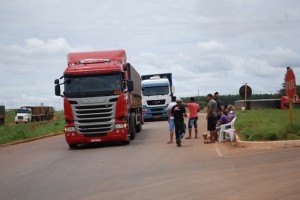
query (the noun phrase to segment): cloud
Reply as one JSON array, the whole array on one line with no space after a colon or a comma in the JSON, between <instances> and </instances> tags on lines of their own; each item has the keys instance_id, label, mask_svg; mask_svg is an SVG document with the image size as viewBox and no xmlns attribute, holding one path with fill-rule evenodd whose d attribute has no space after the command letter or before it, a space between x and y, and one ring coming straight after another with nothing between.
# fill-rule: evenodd
<instances>
[{"instance_id":1,"label":"cloud","mask_svg":"<svg viewBox=\"0 0 300 200\"><path fill-rule=\"evenodd\" d=\"M277 47L273 50L265 52L261 52L261 55L265 57L271 64L272 65L276 67L285 67L289 66L298 68L299 66L300 68L300 54L293 51L292 49L280 47Z\"/></svg>"},{"instance_id":2,"label":"cloud","mask_svg":"<svg viewBox=\"0 0 300 200\"><path fill-rule=\"evenodd\" d=\"M10 44L6 45L0 44L0 64L1 74L3 78L0 80L0 84L6 86L1 89L1 94L5 94L5 97L1 95L2 102L9 105L11 104L20 106L24 104L33 105L38 105L43 102L46 105L50 104L51 105L56 104L57 100L54 96L54 87L53 80L61 75L66 65L66 54L71 51L76 51L76 47L72 48L64 38L59 37L53 39L45 40L45 41L38 38L33 38L25 39L23 45L15 44Z\"/></svg>"},{"instance_id":3,"label":"cloud","mask_svg":"<svg viewBox=\"0 0 300 200\"><path fill-rule=\"evenodd\" d=\"M199 42L197 43L197 47L200 52L213 53L217 53L222 52L226 50L226 46L222 43L214 40L207 42Z\"/></svg>"},{"instance_id":4,"label":"cloud","mask_svg":"<svg viewBox=\"0 0 300 200\"><path fill-rule=\"evenodd\" d=\"M214 0L210 1L196 0L174 2L170 0L151 0L142 3L136 0L113 1L93 0L86 2L66 0L63 5L60 0L44 1L42 6L34 0L16 2L12 1L2 1L0 8L0 63L1 77L0 99L8 104L18 105L27 98L32 103L56 104L62 99L54 97L53 90L53 80L62 75L66 62L67 53L73 51L85 51L117 49L126 49L128 60L142 74L173 72L176 96L185 96L194 95L199 90L202 95L216 91L233 94L238 92L239 87L246 82L251 84L253 91L264 92L273 92L278 90L281 85L285 71L285 66L289 65L294 67L296 77L300 72L299 23L300 17L298 8L299 2L295 0L274 2L270 0L263 1L229 0L222 1Z\"/></svg>"}]
</instances>

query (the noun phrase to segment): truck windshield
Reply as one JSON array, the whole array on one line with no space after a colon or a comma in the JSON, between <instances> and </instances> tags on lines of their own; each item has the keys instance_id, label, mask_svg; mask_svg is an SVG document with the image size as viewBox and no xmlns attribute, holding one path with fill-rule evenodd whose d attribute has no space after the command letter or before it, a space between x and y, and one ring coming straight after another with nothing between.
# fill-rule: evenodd
<instances>
[{"instance_id":1,"label":"truck windshield","mask_svg":"<svg viewBox=\"0 0 300 200\"><path fill-rule=\"evenodd\" d=\"M144 96L148 96L161 95L165 95L169 94L169 87L167 86L157 86L153 87L144 87L142 90Z\"/></svg>"},{"instance_id":2,"label":"truck windshield","mask_svg":"<svg viewBox=\"0 0 300 200\"><path fill-rule=\"evenodd\" d=\"M19 109L18 108L17 113L30 113L30 111L26 109Z\"/></svg>"},{"instance_id":3,"label":"truck windshield","mask_svg":"<svg viewBox=\"0 0 300 200\"><path fill-rule=\"evenodd\" d=\"M69 77L65 78L64 96L68 97L89 97L111 95L118 94L122 89L122 84L121 74L113 74L108 75L90 76L73 77Z\"/></svg>"}]
</instances>

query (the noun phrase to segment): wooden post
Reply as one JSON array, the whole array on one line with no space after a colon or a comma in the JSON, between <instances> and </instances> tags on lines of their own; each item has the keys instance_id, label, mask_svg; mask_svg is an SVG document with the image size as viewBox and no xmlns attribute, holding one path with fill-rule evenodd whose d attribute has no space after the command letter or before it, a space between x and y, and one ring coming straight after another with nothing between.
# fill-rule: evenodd
<instances>
[{"instance_id":1,"label":"wooden post","mask_svg":"<svg viewBox=\"0 0 300 200\"><path fill-rule=\"evenodd\" d=\"M294 108L293 99L290 99L289 102L289 110L290 122L293 123L294 123L295 120L294 115Z\"/></svg>"}]
</instances>

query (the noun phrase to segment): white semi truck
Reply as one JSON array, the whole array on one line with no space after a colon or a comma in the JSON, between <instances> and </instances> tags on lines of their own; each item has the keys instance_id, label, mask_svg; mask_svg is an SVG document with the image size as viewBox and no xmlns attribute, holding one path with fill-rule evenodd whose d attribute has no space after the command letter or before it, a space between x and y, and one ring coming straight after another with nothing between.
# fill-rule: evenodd
<instances>
[{"instance_id":1,"label":"white semi truck","mask_svg":"<svg viewBox=\"0 0 300 200\"><path fill-rule=\"evenodd\" d=\"M143 75L141 76L142 82L142 94L143 114L144 120L157 119L167 119L167 108L175 91L175 89L172 82L172 74L170 73L165 73L161 74L157 74Z\"/></svg>"},{"instance_id":2,"label":"white semi truck","mask_svg":"<svg viewBox=\"0 0 300 200\"><path fill-rule=\"evenodd\" d=\"M15 117L15 123L27 123L32 121L49 120L53 119L54 113L54 109L53 107L43 106L24 106L17 110L17 113Z\"/></svg>"}]
</instances>

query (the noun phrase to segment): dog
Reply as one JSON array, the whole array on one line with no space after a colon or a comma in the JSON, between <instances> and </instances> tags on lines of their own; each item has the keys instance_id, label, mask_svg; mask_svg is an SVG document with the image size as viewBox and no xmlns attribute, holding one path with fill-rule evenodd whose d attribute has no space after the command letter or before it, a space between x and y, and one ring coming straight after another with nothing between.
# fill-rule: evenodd
<instances>
[{"instance_id":1,"label":"dog","mask_svg":"<svg viewBox=\"0 0 300 200\"><path fill-rule=\"evenodd\" d=\"M209 139L210 135L209 137L207 133L203 133L204 144L210 143L210 137Z\"/></svg>"}]
</instances>

